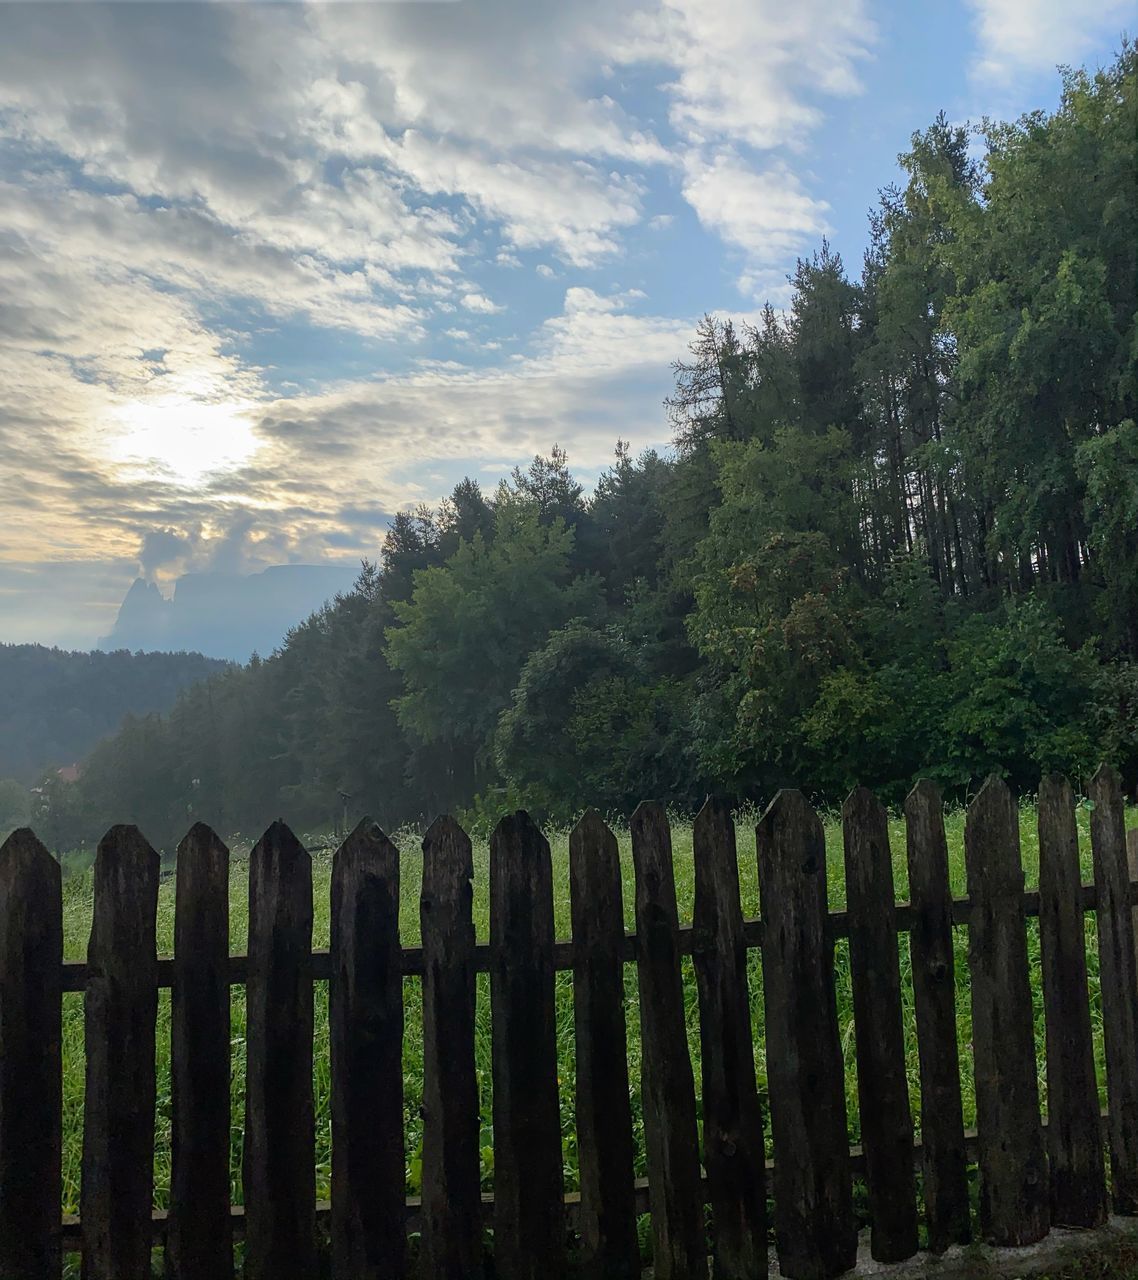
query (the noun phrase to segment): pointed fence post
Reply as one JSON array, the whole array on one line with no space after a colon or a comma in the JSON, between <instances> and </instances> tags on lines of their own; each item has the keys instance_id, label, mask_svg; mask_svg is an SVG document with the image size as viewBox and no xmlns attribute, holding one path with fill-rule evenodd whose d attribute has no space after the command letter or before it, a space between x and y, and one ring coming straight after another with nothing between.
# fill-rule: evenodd
<instances>
[{"instance_id":1,"label":"pointed fence post","mask_svg":"<svg viewBox=\"0 0 1138 1280\"><path fill-rule=\"evenodd\" d=\"M495 1270L505 1280L559 1280L565 1269L564 1187L557 1066L552 869L550 845L526 812L520 811L501 820L490 838L490 991L492 1012Z\"/></svg>"},{"instance_id":2,"label":"pointed fence post","mask_svg":"<svg viewBox=\"0 0 1138 1280\"><path fill-rule=\"evenodd\" d=\"M28 828L13 832L0 847L0 1276L29 1280L59 1280L61 1272L60 1229L62 1118L61 985L62 937L62 893L60 865Z\"/></svg>"},{"instance_id":3,"label":"pointed fence post","mask_svg":"<svg viewBox=\"0 0 1138 1280\"><path fill-rule=\"evenodd\" d=\"M697 815L693 828L695 891L693 926L696 938L694 959L700 1010L704 1151L713 1217L715 1280L754 1280L767 1274L765 1159L762 1118L757 1090L734 824L727 804L709 800Z\"/></svg>"},{"instance_id":4,"label":"pointed fence post","mask_svg":"<svg viewBox=\"0 0 1138 1280\"><path fill-rule=\"evenodd\" d=\"M918 1251L918 1227L915 1180L913 1173L913 1130L906 1069L894 887L887 815L879 801L866 788L857 788L848 796L842 811L861 1131L871 1216L871 1253L876 1262L901 1262Z\"/></svg>"},{"instance_id":5,"label":"pointed fence post","mask_svg":"<svg viewBox=\"0 0 1138 1280\"><path fill-rule=\"evenodd\" d=\"M246 1243L245 1280L309 1280L315 1273L315 1144L313 1082L312 874L310 856L285 823L274 821L250 855L247 1002L247 1050L244 1173Z\"/></svg>"},{"instance_id":6,"label":"pointed fence post","mask_svg":"<svg viewBox=\"0 0 1138 1280\"><path fill-rule=\"evenodd\" d=\"M573 949L576 1070L576 1118L581 1197L579 1222L584 1274L602 1280L638 1280L641 1274L634 1193L634 1146L629 1088L623 947L624 926L618 841L594 810L589 810L572 830L569 843Z\"/></svg>"},{"instance_id":7,"label":"pointed fence post","mask_svg":"<svg viewBox=\"0 0 1138 1280\"><path fill-rule=\"evenodd\" d=\"M420 907L423 966L423 1025L424 1047L422 1194L422 1280L480 1280L483 1274L479 1142L479 1097L475 1065L475 938L472 917L473 850L468 836L451 817L441 817L434 822L423 839L424 861Z\"/></svg>"},{"instance_id":8,"label":"pointed fence post","mask_svg":"<svg viewBox=\"0 0 1138 1280\"><path fill-rule=\"evenodd\" d=\"M229 850L210 828L198 822L177 847L175 948L171 1003L172 1177L166 1240L166 1269L169 1280L220 1280L233 1275L229 1173L231 1106L230 1095Z\"/></svg>"},{"instance_id":9,"label":"pointed fence post","mask_svg":"<svg viewBox=\"0 0 1138 1280\"><path fill-rule=\"evenodd\" d=\"M656 1280L703 1280L708 1273L692 1067L688 1047L679 950L678 921L670 832L662 805L643 802L632 815L631 831L636 883L636 932L642 1044L642 1090Z\"/></svg>"},{"instance_id":10,"label":"pointed fence post","mask_svg":"<svg viewBox=\"0 0 1138 1280\"><path fill-rule=\"evenodd\" d=\"M159 857L135 826L115 826L99 841L94 868L94 908L85 993L86 1076L81 1187L84 1280L151 1280L151 1266L157 988L156 925Z\"/></svg>"},{"instance_id":11,"label":"pointed fence post","mask_svg":"<svg viewBox=\"0 0 1138 1280\"><path fill-rule=\"evenodd\" d=\"M941 1254L952 1244L967 1244L971 1237L966 1152L956 1020L956 994L951 891L941 792L931 781L919 781L905 800L906 834L912 919L910 945L920 1073L923 1190L930 1251Z\"/></svg>"},{"instance_id":12,"label":"pointed fence post","mask_svg":"<svg viewBox=\"0 0 1138 1280\"><path fill-rule=\"evenodd\" d=\"M1117 1213L1138 1214L1138 981L1135 964L1135 939L1124 825L1124 805L1118 773L1104 765L1094 776L1087 791L1093 806L1091 813L1091 837L1098 902L1097 912L1101 994L1107 1075L1108 1131L1114 1208Z\"/></svg>"},{"instance_id":13,"label":"pointed fence post","mask_svg":"<svg viewBox=\"0 0 1138 1280\"><path fill-rule=\"evenodd\" d=\"M1048 1143L1052 1222L1063 1227L1088 1228L1100 1225L1106 1218L1107 1202L1104 1155L1087 980L1086 946L1074 794L1066 778L1054 774L1042 779L1037 806L1040 856L1040 932L1047 1049Z\"/></svg>"},{"instance_id":14,"label":"pointed fence post","mask_svg":"<svg viewBox=\"0 0 1138 1280\"><path fill-rule=\"evenodd\" d=\"M853 1268L857 1254L842 1053L838 1027L832 940L827 929L826 858L822 824L799 791L780 791L761 818L756 831L761 905L764 927L762 952L768 1080L775 1157L774 1190L776 1239L781 1273L792 1280L827 1280Z\"/></svg>"},{"instance_id":15,"label":"pointed fence post","mask_svg":"<svg viewBox=\"0 0 1138 1280\"><path fill-rule=\"evenodd\" d=\"M381 829L365 817L334 854L331 885L331 972L329 996L332 1134L331 1231L333 1274L340 1280L402 1280L406 1273L405 1166L402 1051L404 1022L402 960L399 932L400 884L399 851Z\"/></svg>"},{"instance_id":16,"label":"pointed fence post","mask_svg":"<svg viewBox=\"0 0 1138 1280\"><path fill-rule=\"evenodd\" d=\"M1020 1246L1039 1241L1049 1230L1049 1193L1046 1157L1040 1119L1031 991L1029 978L1018 811L1005 782L992 776L969 806L965 829L966 866L972 907L970 934L974 1060L981 1183L981 1227L988 1241L999 1246Z\"/></svg>"}]
</instances>

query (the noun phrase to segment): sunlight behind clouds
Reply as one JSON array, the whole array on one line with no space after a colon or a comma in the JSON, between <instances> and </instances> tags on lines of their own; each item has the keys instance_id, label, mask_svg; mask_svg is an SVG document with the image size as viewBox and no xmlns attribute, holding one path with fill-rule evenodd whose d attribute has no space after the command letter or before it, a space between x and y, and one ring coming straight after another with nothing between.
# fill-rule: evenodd
<instances>
[{"instance_id":1,"label":"sunlight behind clouds","mask_svg":"<svg viewBox=\"0 0 1138 1280\"><path fill-rule=\"evenodd\" d=\"M172 392L127 401L112 409L108 435L108 459L139 480L156 474L178 486L192 487L209 475L236 468L250 461L258 446L253 424L251 402L201 399L188 392Z\"/></svg>"}]
</instances>

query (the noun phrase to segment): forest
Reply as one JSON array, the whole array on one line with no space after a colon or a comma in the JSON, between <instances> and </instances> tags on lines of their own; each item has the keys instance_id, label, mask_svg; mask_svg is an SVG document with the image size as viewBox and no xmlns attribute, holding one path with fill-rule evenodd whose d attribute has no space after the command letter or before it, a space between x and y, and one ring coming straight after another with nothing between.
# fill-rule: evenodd
<instances>
[{"instance_id":1,"label":"forest","mask_svg":"<svg viewBox=\"0 0 1138 1280\"><path fill-rule=\"evenodd\" d=\"M0 644L0 779L26 784L34 781L47 766L69 765L82 759L101 738L115 731L126 713L170 709L181 689L225 668L226 663L194 653L71 652L33 644Z\"/></svg>"},{"instance_id":2,"label":"forest","mask_svg":"<svg viewBox=\"0 0 1138 1280\"><path fill-rule=\"evenodd\" d=\"M170 712L133 718L91 753L79 782L58 791L38 830L56 845L92 839L112 822L137 821L153 842L170 842L198 817L224 832L257 832L278 815L300 828L367 812L390 829L450 809L475 826L519 805L557 822L590 805L619 818L648 796L688 812L710 792L753 803L791 782L822 803L836 803L856 780L894 802L922 775L962 799L992 770L1024 790L1053 768L1082 779L1105 757L1138 783L1138 185L1135 47L1125 43L1113 64L1095 73L1067 72L1059 108L965 130L940 117L914 137L869 220L869 247L857 272L826 244L796 266L787 298L747 325L709 314L699 325L666 404L672 448L634 454L624 442L589 496L557 446L488 492L467 478L438 507L402 511L352 589L295 628L272 656L219 671L182 692Z\"/></svg>"}]
</instances>

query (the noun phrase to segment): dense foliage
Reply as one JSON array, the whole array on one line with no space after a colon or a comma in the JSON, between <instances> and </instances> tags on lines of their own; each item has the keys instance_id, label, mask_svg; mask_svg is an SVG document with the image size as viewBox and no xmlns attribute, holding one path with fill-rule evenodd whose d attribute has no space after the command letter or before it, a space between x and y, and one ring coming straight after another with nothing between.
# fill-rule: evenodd
<instances>
[{"instance_id":1,"label":"dense foliage","mask_svg":"<svg viewBox=\"0 0 1138 1280\"><path fill-rule=\"evenodd\" d=\"M486 494L467 479L439 509L402 512L354 589L294 630L272 658L219 674L185 693L169 716L138 719L94 752L80 785L59 803L60 830L91 832L129 816L163 840L195 813L226 829L255 830L280 812L295 822L324 821L347 802L389 824L452 807L490 814L519 801L561 817L592 803L618 814L649 793L689 807L710 789L758 800L787 780L835 800L857 779L897 798L919 774L962 792L993 768L1024 788L1055 766L1081 777L1102 755L1138 774L1138 351L1135 49L1127 44L1106 71L1068 74L1058 111L980 127L981 161L966 132L938 118L900 159L905 181L882 192L861 274L853 276L828 245L797 265L786 312L767 308L754 328L705 317L668 399L675 449L633 457L622 443L593 496L585 497L558 448Z\"/></svg>"},{"instance_id":2,"label":"dense foliage","mask_svg":"<svg viewBox=\"0 0 1138 1280\"><path fill-rule=\"evenodd\" d=\"M194 653L71 652L29 644L0 644L0 826L24 811L29 801L27 788L46 768L72 765L88 754L98 741L117 730L126 715L170 710L181 690L224 669L225 663Z\"/></svg>"}]
</instances>

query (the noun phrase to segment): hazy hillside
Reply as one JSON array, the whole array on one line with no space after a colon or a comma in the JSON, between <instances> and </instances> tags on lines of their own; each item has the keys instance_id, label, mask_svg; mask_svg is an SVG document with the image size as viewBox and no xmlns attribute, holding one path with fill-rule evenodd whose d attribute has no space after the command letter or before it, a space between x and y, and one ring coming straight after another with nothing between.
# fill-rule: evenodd
<instances>
[{"instance_id":1,"label":"hazy hillside","mask_svg":"<svg viewBox=\"0 0 1138 1280\"><path fill-rule=\"evenodd\" d=\"M66 766L81 760L99 740L118 729L127 713L163 712L172 707L180 690L226 667L226 663L194 653L69 652L37 645L0 645L0 776L31 784L46 768Z\"/></svg>"}]
</instances>

